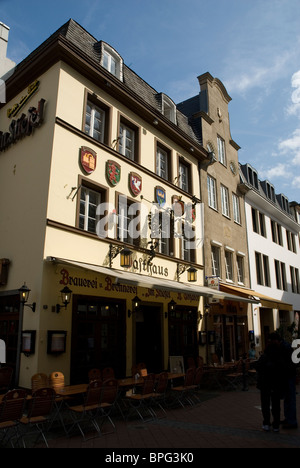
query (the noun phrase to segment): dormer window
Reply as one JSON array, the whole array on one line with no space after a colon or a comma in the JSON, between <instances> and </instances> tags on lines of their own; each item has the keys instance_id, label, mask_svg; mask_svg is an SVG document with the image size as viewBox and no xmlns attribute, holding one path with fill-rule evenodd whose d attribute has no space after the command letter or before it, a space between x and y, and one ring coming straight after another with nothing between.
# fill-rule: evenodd
<instances>
[{"instance_id":1,"label":"dormer window","mask_svg":"<svg viewBox=\"0 0 300 468\"><path fill-rule=\"evenodd\" d=\"M268 198L275 203L275 190L273 185L268 182L266 182L266 186L267 194Z\"/></svg>"},{"instance_id":2,"label":"dormer window","mask_svg":"<svg viewBox=\"0 0 300 468\"><path fill-rule=\"evenodd\" d=\"M256 171L249 166L248 167L248 181L250 184L251 185L258 190L258 175Z\"/></svg>"},{"instance_id":3,"label":"dormer window","mask_svg":"<svg viewBox=\"0 0 300 468\"><path fill-rule=\"evenodd\" d=\"M176 106L174 102L167 96L164 94L162 94L161 97L162 101L161 99L162 114L172 122L176 124Z\"/></svg>"},{"instance_id":4,"label":"dormer window","mask_svg":"<svg viewBox=\"0 0 300 468\"><path fill-rule=\"evenodd\" d=\"M102 42L101 53L101 65L109 72L120 80L123 81L123 60L119 54L112 47L107 44Z\"/></svg>"},{"instance_id":5,"label":"dormer window","mask_svg":"<svg viewBox=\"0 0 300 468\"><path fill-rule=\"evenodd\" d=\"M289 202L287 198L285 196L281 194L281 205L283 209L286 213L287 213L291 212L289 210Z\"/></svg>"}]
</instances>

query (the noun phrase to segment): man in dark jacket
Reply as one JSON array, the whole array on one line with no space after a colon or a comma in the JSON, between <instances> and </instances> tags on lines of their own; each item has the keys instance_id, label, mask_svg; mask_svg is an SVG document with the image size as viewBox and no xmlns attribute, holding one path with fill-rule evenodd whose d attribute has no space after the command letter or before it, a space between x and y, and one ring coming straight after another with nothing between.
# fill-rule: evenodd
<instances>
[{"instance_id":1,"label":"man in dark jacket","mask_svg":"<svg viewBox=\"0 0 300 468\"><path fill-rule=\"evenodd\" d=\"M272 408L273 424L273 431L278 433L280 424L280 401L284 396L287 390L288 381L287 362L287 354L284 348L281 344L281 337L276 333L272 333L269 337L269 343L264 353L256 364L256 368L258 373L258 387L261 393L261 404L263 419L263 430L270 431L271 423L271 419L270 404Z\"/></svg>"}]
</instances>

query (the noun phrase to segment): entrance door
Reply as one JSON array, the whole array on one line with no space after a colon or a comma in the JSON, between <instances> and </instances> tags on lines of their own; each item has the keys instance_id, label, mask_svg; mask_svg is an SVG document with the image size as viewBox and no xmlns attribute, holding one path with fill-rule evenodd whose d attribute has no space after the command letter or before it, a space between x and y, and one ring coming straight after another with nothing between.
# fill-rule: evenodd
<instances>
[{"instance_id":1,"label":"entrance door","mask_svg":"<svg viewBox=\"0 0 300 468\"><path fill-rule=\"evenodd\" d=\"M125 377L126 371L126 302L119 300L113 300L102 298L83 296L74 296L73 303L72 338L71 365L71 383L74 384L88 381L88 371L94 368L102 369L106 367L113 367L117 378Z\"/></svg>"},{"instance_id":2,"label":"entrance door","mask_svg":"<svg viewBox=\"0 0 300 468\"><path fill-rule=\"evenodd\" d=\"M163 370L162 341L162 312L161 307L151 306L146 306L142 305L136 316L136 364L143 362L146 366L149 373L151 372L158 373Z\"/></svg>"},{"instance_id":3,"label":"entrance door","mask_svg":"<svg viewBox=\"0 0 300 468\"><path fill-rule=\"evenodd\" d=\"M19 316L20 302L19 295L12 296L0 296L0 339L4 341L6 346L6 365L15 369L17 356L18 329L19 325Z\"/></svg>"}]
</instances>

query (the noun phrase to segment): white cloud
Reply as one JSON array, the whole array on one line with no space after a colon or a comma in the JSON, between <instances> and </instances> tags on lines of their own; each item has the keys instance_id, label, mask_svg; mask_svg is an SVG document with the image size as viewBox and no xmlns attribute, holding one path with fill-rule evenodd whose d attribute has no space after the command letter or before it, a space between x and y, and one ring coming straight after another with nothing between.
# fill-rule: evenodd
<instances>
[{"instance_id":1,"label":"white cloud","mask_svg":"<svg viewBox=\"0 0 300 468\"><path fill-rule=\"evenodd\" d=\"M291 83L293 88L296 88L291 97L292 104L288 107L288 113L291 115L299 115L300 118L300 69L299 71L295 73L292 77Z\"/></svg>"},{"instance_id":2,"label":"white cloud","mask_svg":"<svg viewBox=\"0 0 300 468\"><path fill-rule=\"evenodd\" d=\"M292 182L292 186L298 188L299 188L300 184L300 176L298 176L294 178Z\"/></svg>"},{"instance_id":3,"label":"white cloud","mask_svg":"<svg viewBox=\"0 0 300 468\"><path fill-rule=\"evenodd\" d=\"M268 170L261 171L260 173L266 178L271 181L274 179L279 178L289 178L293 175L288 165L284 163L279 163L279 164L275 166Z\"/></svg>"},{"instance_id":4,"label":"white cloud","mask_svg":"<svg viewBox=\"0 0 300 468\"><path fill-rule=\"evenodd\" d=\"M291 153L294 155L300 152L300 128L294 131L291 137L286 139L279 142L278 147L279 151L283 154Z\"/></svg>"}]
</instances>

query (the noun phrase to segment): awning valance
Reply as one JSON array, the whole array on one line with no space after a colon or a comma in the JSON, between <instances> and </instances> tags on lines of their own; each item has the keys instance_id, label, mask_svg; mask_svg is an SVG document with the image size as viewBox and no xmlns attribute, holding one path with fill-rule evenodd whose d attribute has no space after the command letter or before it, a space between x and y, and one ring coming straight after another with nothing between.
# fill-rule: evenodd
<instances>
[{"instance_id":1,"label":"awning valance","mask_svg":"<svg viewBox=\"0 0 300 468\"><path fill-rule=\"evenodd\" d=\"M220 288L221 291L226 292L233 294L237 294L239 296L250 297L250 296L258 300L261 305L261 307L266 308L281 310L289 311L293 311L294 309L293 305L284 302L264 295L256 291L244 288L234 286L221 283Z\"/></svg>"},{"instance_id":2,"label":"awning valance","mask_svg":"<svg viewBox=\"0 0 300 468\"><path fill-rule=\"evenodd\" d=\"M115 278L117 284L132 284L136 286L152 289L160 289L188 294L192 294L218 300L227 300L251 303L256 303L260 302L252 298L247 298L243 296L239 296L225 292L214 290L208 287L185 283L149 276L132 273L128 271L123 271L96 265L80 262L72 260L54 257L47 257L47 261L63 264L65 264L95 272Z\"/></svg>"}]
</instances>

